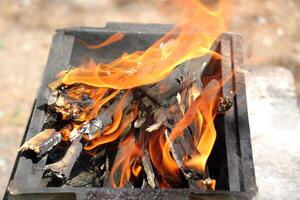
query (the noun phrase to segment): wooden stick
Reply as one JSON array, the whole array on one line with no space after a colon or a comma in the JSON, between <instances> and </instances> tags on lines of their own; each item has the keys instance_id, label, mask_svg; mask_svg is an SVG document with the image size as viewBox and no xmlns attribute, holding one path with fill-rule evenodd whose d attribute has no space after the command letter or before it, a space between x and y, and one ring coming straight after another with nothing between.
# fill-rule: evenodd
<instances>
[{"instance_id":1,"label":"wooden stick","mask_svg":"<svg viewBox=\"0 0 300 200\"><path fill-rule=\"evenodd\" d=\"M61 142L62 138L61 134L53 129L47 129L43 131L24 143L19 149L20 152L32 152L38 157L40 157L46 153L59 143Z\"/></svg>"},{"instance_id":2,"label":"wooden stick","mask_svg":"<svg viewBox=\"0 0 300 200\"><path fill-rule=\"evenodd\" d=\"M149 153L145 148L144 153L142 159L143 168L147 178L147 182L150 187L152 188L156 188L157 186L155 178L155 176L152 165L150 159Z\"/></svg>"},{"instance_id":3,"label":"wooden stick","mask_svg":"<svg viewBox=\"0 0 300 200\"><path fill-rule=\"evenodd\" d=\"M168 101L165 99L154 90L151 88L147 86L142 86L144 87L139 87L139 88L144 95L145 95L155 102L161 106L166 106L168 105Z\"/></svg>"},{"instance_id":4,"label":"wooden stick","mask_svg":"<svg viewBox=\"0 0 300 200\"><path fill-rule=\"evenodd\" d=\"M91 120L83 126L80 130L81 133L85 134L84 139L91 140L95 138L100 136L103 132L102 132L107 126L111 125L113 121L113 117L116 117L114 113L122 97L120 96L118 99L114 100L114 102L106 108L101 109L100 112L96 118ZM125 109L130 106L133 100L133 96L131 93L127 98L121 111L127 110Z\"/></svg>"},{"instance_id":5,"label":"wooden stick","mask_svg":"<svg viewBox=\"0 0 300 200\"><path fill-rule=\"evenodd\" d=\"M63 158L59 161L55 163L51 164L45 166L44 170L46 171L46 175L55 176L60 179L65 180L70 177L71 171L80 154L82 150L82 145L80 141L81 137L79 136L78 138L74 139Z\"/></svg>"},{"instance_id":6,"label":"wooden stick","mask_svg":"<svg viewBox=\"0 0 300 200\"><path fill-rule=\"evenodd\" d=\"M190 170L186 169L183 163L183 159L184 159L186 155L187 157L186 150L182 148L184 147L179 143L180 141L178 140L183 140L187 139L183 137L177 138L176 137L177 141L171 142L171 140L169 138L169 133L167 129L166 128L164 135L171 151L172 153L172 155L177 165L184 175L187 180L191 179L194 175L195 177L195 173L192 173L192 170ZM190 145L193 146L192 142Z\"/></svg>"}]
</instances>

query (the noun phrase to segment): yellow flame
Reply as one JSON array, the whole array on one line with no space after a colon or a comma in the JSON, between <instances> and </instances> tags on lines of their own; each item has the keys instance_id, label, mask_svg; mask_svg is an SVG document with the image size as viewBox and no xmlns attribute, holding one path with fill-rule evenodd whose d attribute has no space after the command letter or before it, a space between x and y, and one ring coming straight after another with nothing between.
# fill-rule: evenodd
<instances>
[{"instance_id":1,"label":"yellow flame","mask_svg":"<svg viewBox=\"0 0 300 200\"><path fill-rule=\"evenodd\" d=\"M222 32L226 30L225 21L227 12L220 10L214 11L195 0L174 0L171 2L185 11L181 22L145 51L140 51L129 54L125 54L119 58L108 64L97 64L87 67L83 65L72 70L63 77L62 82L67 85L78 83L82 83L97 87L120 89L128 89L157 82L168 76L176 66L186 61L203 55L210 52L209 49L213 42ZM227 8L228 1L223 0L219 2L221 8Z\"/></svg>"}]
</instances>

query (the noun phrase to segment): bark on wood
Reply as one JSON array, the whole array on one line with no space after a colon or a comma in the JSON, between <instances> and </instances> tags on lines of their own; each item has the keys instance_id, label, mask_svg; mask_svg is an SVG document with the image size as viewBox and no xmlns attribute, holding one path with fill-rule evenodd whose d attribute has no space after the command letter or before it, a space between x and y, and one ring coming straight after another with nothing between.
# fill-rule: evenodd
<instances>
[{"instance_id":1,"label":"bark on wood","mask_svg":"<svg viewBox=\"0 0 300 200\"><path fill-rule=\"evenodd\" d=\"M93 104L93 100L87 95L82 95L84 96L80 99L74 99L66 94L67 93L60 93L58 96L54 105L54 110L57 112L62 114L66 118L76 121L80 120L81 116L81 115L85 113L84 110L88 106Z\"/></svg>"},{"instance_id":2,"label":"bark on wood","mask_svg":"<svg viewBox=\"0 0 300 200\"><path fill-rule=\"evenodd\" d=\"M110 156L106 155L105 162L105 173L103 177L103 183L102 187L107 187L111 188L112 187L111 183L109 179L110 166L109 162L110 163L109 157Z\"/></svg>"},{"instance_id":3,"label":"bark on wood","mask_svg":"<svg viewBox=\"0 0 300 200\"><path fill-rule=\"evenodd\" d=\"M168 99L184 89L190 86L191 84L196 83L201 87L202 83L201 84L200 78L205 68L207 63L210 58L195 59L187 62L180 65L175 69L174 69L170 75L163 80L155 84L148 86L144 86L139 88L144 94L157 103L162 106L166 106L170 103ZM199 66L199 63L203 63L204 64Z\"/></svg>"},{"instance_id":4,"label":"bark on wood","mask_svg":"<svg viewBox=\"0 0 300 200\"><path fill-rule=\"evenodd\" d=\"M169 138L169 133L167 129L164 134L164 135L169 146L169 148L172 153L172 155L177 165L184 175L187 180L192 179L195 174L192 173L192 171L184 167L183 161L185 158L185 156L188 156L183 148L183 147L180 142L180 140L184 140L187 139L183 137L177 138L176 137L176 141L172 142ZM193 145L192 142L190 145L194 146Z\"/></svg>"},{"instance_id":5,"label":"bark on wood","mask_svg":"<svg viewBox=\"0 0 300 200\"><path fill-rule=\"evenodd\" d=\"M150 187L152 188L156 188L157 186L155 178L155 176L151 162L149 154L150 153L146 150L144 150L144 153L142 159L143 168L147 178L147 182Z\"/></svg>"},{"instance_id":6,"label":"bark on wood","mask_svg":"<svg viewBox=\"0 0 300 200\"><path fill-rule=\"evenodd\" d=\"M19 149L20 152L32 152L38 157L40 157L46 153L59 143L61 142L62 138L61 134L53 129L47 129L43 131L24 143Z\"/></svg>"},{"instance_id":7,"label":"bark on wood","mask_svg":"<svg viewBox=\"0 0 300 200\"><path fill-rule=\"evenodd\" d=\"M134 128L139 128L143 125L146 120L146 113L147 112L143 111L140 110L138 114L138 118L135 120L134 124Z\"/></svg>"},{"instance_id":8,"label":"bark on wood","mask_svg":"<svg viewBox=\"0 0 300 200\"><path fill-rule=\"evenodd\" d=\"M162 125L164 125L170 128L173 125L170 125L170 123L173 124L177 123L178 121L182 116L181 108L176 104L174 103L178 100L177 99L175 95L171 100L170 98L170 102L172 102L169 107L160 107L154 111L153 117L154 123L152 124L147 128L146 129L147 132L152 132L159 129Z\"/></svg>"},{"instance_id":9,"label":"bark on wood","mask_svg":"<svg viewBox=\"0 0 300 200\"><path fill-rule=\"evenodd\" d=\"M81 137L79 137L74 140L73 141L63 158L59 161L55 163L51 164L45 166L44 170L46 171L46 175L50 175L53 176L53 175L60 179L65 180L70 176L72 169L80 154L82 150L82 146L83 147L80 141Z\"/></svg>"},{"instance_id":10,"label":"bark on wood","mask_svg":"<svg viewBox=\"0 0 300 200\"><path fill-rule=\"evenodd\" d=\"M186 130L184 134L181 136L177 138L172 143L169 139L167 130L165 133L166 140L168 143L174 159L178 166L181 170L185 177L188 182L189 188L194 189L199 189L206 190L214 188L215 182L216 181L209 179L208 169L206 165L206 170L204 175L199 173L192 169L187 168L184 164L184 159L188 157L198 153L195 147L194 147L191 135Z\"/></svg>"},{"instance_id":11,"label":"bark on wood","mask_svg":"<svg viewBox=\"0 0 300 200\"><path fill-rule=\"evenodd\" d=\"M147 86L143 86L139 88L144 95L145 95L155 102L161 106L165 106L168 105L168 101L160 95L154 90L151 88Z\"/></svg>"}]
</instances>

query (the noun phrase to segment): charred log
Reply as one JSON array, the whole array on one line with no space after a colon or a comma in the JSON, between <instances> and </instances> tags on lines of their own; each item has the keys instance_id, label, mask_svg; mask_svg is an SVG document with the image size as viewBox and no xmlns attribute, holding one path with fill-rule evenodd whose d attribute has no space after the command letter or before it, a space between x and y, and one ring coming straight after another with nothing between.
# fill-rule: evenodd
<instances>
[{"instance_id":1,"label":"charred log","mask_svg":"<svg viewBox=\"0 0 300 200\"><path fill-rule=\"evenodd\" d=\"M151 88L147 86L143 86L139 88L144 95L145 95L155 102L161 106L166 106L168 105L168 101L160 95L158 95L158 93L154 90Z\"/></svg>"},{"instance_id":2,"label":"charred log","mask_svg":"<svg viewBox=\"0 0 300 200\"><path fill-rule=\"evenodd\" d=\"M180 137L176 138L176 140L172 142L169 138L169 133L167 129L164 134L170 150L175 161L187 180L188 180L198 175L195 173L193 173L193 171L185 167L183 162L187 155L188 156L190 155L188 153L192 154L194 150L192 147L193 147L194 146L191 140L187 141L189 138L186 133L185 137ZM191 146L189 149L184 149L183 144L182 146L181 142L189 143ZM192 148L192 150L190 153L189 150L190 149ZM184 140L186 141L181 141Z\"/></svg>"},{"instance_id":3,"label":"charred log","mask_svg":"<svg viewBox=\"0 0 300 200\"><path fill-rule=\"evenodd\" d=\"M172 72L168 77L161 81L155 84L148 86L144 86L139 88L144 94L157 103L161 106L166 106L170 103L168 98L170 98L186 88L191 86L194 82L200 87L202 87L202 82L201 84L200 78L202 74L205 69L206 65L199 66L199 63L203 63L211 58L209 57L203 57L201 58L195 59L180 65L175 69ZM199 59L201 59L204 61L199 62Z\"/></svg>"},{"instance_id":4,"label":"charred log","mask_svg":"<svg viewBox=\"0 0 300 200\"><path fill-rule=\"evenodd\" d=\"M43 131L24 143L19 149L20 152L32 152L35 156L40 157L42 156L49 151L55 146L59 143L61 142L62 138L61 134L53 129L47 129Z\"/></svg>"},{"instance_id":5,"label":"charred log","mask_svg":"<svg viewBox=\"0 0 300 200\"><path fill-rule=\"evenodd\" d=\"M91 140L97 136L97 137L101 135L102 131L107 127L112 124L113 120L113 118L116 118L116 115L120 115L131 105L133 98L132 94L129 94L125 100L123 105L122 108L117 108L117 107L121 100L122 96L120 96L116 99L110 105L105 108L101 109L97 117L96 118L91 120L83 126L80 130L80 132L86 135L88 140ZM120 109L119 112L121 113L117 113L116 109Z\"/></svg>"}]
</instances>

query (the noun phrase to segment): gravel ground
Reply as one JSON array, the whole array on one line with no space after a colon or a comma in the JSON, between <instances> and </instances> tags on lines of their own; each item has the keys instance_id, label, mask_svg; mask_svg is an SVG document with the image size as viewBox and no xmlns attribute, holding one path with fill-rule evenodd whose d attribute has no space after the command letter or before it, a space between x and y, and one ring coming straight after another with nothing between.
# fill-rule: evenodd
<instances>
[{"instance_id":1,"label":"gravel ground","mask_svg":"<svg viewBox=\"0 0 300 200\"><path fill-rule=\"evenodd\" d=\"M91 0L87 1L81 0L68 0L64 1L54 0L0 0L0 55L1 61L0 84L1 97L0 102L0 132L2 136L0 143L0 172L8 176L0 176L0 196L5 190L9 174L16 154L16 150L19 145L40 81L42 72L45 65L54 29L71 26L88 26L97 27L102 26L108 21L137 22L166 23L171 21L155 4L152 0ZM300 16L299 10L300 4L297 0L286 1L282 0L235 0L235 11L230 30L241 33L244 37L245 53L245 63L252 66L269 65L267 66L280 65L289 68L295 76L298 95L300 94L300 34L298 27Z\"/></svg>"}]
</instances>

